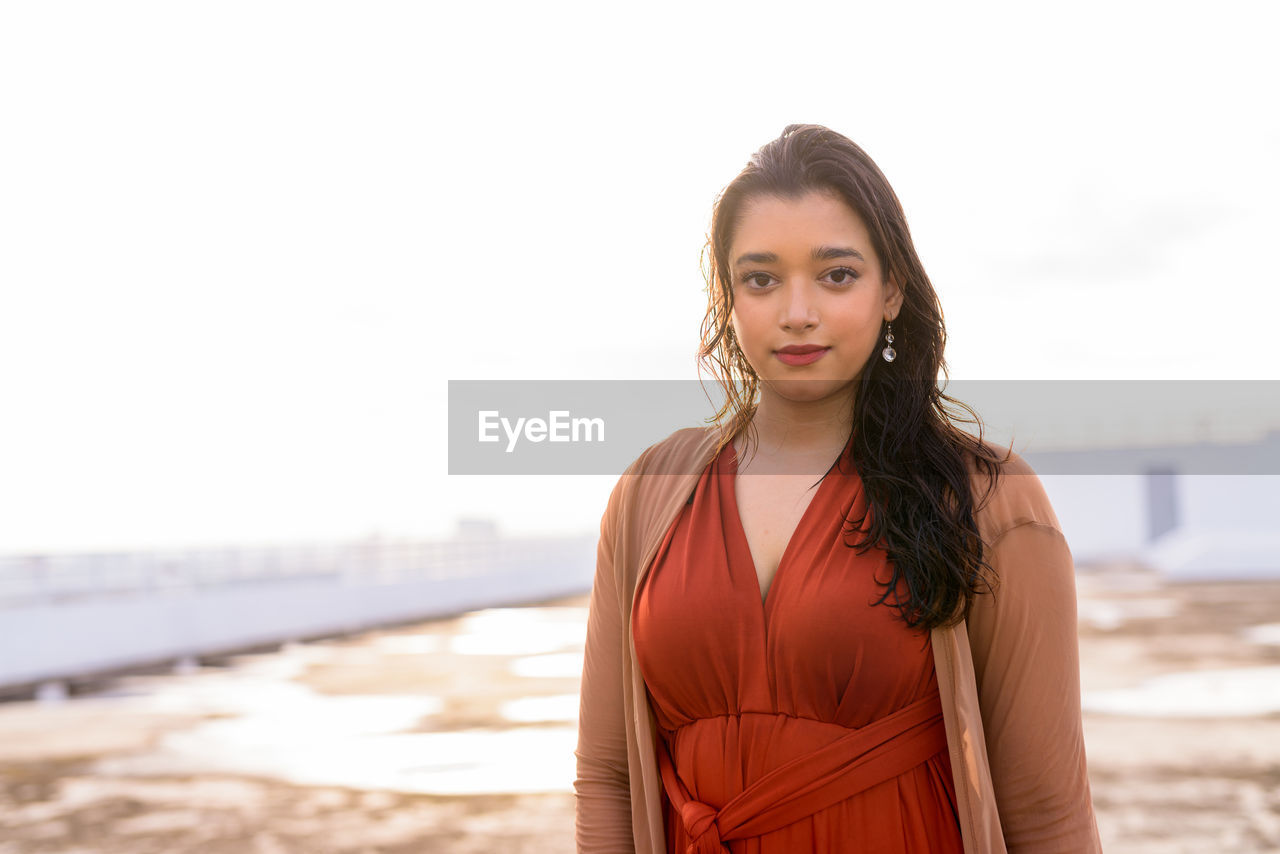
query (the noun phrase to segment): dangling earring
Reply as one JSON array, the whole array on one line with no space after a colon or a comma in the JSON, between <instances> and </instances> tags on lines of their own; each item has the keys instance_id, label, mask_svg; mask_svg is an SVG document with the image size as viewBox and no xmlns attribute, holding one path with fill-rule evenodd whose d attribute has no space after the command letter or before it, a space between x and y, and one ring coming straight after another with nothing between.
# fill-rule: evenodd
<instances>
[{"instance_id":1,"label":"dangling earring","mask_svg":"<svg viewBox=\"0 0 1280 854\"><path fill-rule=\"evenodd\" d=\"M892 332L892 324L888 321L888 328L885 335L885 340L887 345L882 352L883 359L887 362L892 362L896 356L896 352L891 346L894 340Z\"/></svg>"}]
</instances>

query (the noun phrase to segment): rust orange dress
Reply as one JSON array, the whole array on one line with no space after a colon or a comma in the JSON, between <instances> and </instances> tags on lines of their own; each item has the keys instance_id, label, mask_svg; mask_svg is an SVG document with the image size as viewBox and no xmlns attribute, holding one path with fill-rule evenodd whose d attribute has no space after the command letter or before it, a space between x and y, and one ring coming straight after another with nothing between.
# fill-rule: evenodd
<instances>
[{"instance_id":1,"label":"rust orange dress","mask_svg":"<svg viewBox=\"0 0 1280 854\"><path fill-rule=\"evenodd\" d=\"M872 606L892 573L884 550L855 551L846 520L866 510L860 482L845 453L822 480L786 548L764 599L735 499L736 454L731 442L708 464L690 500L667 533L641 585L631 619L637 657L658 726L657 744L668 852L675 854L790 854L797 852L963 853L954 788L928 632L908 629L887 602Z\"/></svg>"}]
</instances>

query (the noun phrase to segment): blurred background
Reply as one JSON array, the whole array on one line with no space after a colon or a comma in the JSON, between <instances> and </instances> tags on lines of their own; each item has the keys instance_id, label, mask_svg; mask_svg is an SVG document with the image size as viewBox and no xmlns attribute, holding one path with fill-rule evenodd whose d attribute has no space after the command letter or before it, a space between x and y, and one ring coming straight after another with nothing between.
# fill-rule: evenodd
<instances>
[{"instance_id":1,"label":"blurred background","mask_svg":"<svg viewBox=\"0 0 1280 854\"><path fill-rule=\"evenodd\" d=\"M1185 462L1224 446L1237 455L1275 446L1275 314L1280 146L1274 4L646 4L257 3L7 3L0 7L0 778L0 853L571 851L578 680L598 521L616 476L449 476L445 404L449 380L698 379L694 355L706 296L698 262L715 196L757 149L792 122L824 123L865 147L895 187L946 314L952 380L1146 380L1186 390L1138 425L1095 412L1018 451L1044 472L1055 454L1165 449L1141 472L1043 475L1077 560L1087 746L1096 808L1107 851L1280 851L1280 562L1276 468L1221 474ZM1267 407L1220 406L1194 389L1247 380Z\"/></svg>"}]
</instances>

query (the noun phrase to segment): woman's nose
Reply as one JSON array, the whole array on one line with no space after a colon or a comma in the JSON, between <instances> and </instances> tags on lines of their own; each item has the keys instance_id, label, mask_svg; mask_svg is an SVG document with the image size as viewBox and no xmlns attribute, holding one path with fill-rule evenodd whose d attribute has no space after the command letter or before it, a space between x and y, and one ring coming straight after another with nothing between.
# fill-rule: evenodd
<instances>
[{"instance_id":1,"label":"woman's nose","mask_svg":"<svg viewBox=\"0 0 1280 854\"><path fill-rule=\"evenodd\" d=\"M784 293L782 312L782 327L791 330L810 328L816 325L818 319L815 295L806 283L798 282L787 283L783 289Z\"/></svg>"}]
</instances>

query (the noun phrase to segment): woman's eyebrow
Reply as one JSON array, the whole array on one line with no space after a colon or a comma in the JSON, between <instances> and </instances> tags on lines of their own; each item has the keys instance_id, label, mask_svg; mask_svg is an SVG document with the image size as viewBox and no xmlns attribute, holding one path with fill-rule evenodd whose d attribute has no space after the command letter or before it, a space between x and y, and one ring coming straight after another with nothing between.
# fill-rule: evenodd
<instances>
[{"instance_id":1,"label":"woman's eyebrow","mask_svg":"<svg viewBox=\"0 0 1280 854\"><path fill-rule=\"evenodd\" d=\"M811 259L817 261L851 257L865 262L864 256L855 249L847 247L835 247L823 246L814 248L811 254ZM747 263L758 263L762 264L775 263L779 260L777 254L770 252L761 253L745 253L736 260L735 265L741 265Z\"/></svg>"}]
</instances>

